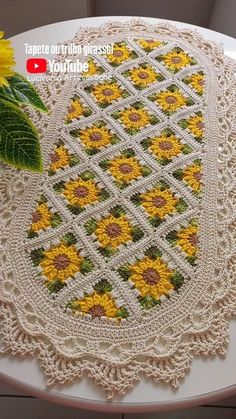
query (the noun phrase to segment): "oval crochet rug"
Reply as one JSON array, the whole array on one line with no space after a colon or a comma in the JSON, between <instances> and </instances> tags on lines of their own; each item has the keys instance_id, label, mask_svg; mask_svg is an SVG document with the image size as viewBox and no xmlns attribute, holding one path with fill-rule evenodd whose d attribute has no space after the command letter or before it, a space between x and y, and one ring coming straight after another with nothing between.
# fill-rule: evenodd
<instances>
[{"instance_id":1,"label":"oval crochet rug","mask_svg":"<svg viewBox=\"0 0 236 419\"><path fill-rule=\"evenodd\" d=\"M0 307L2 353L11 353L20 356L37 356L46 375L48 385L70 382L86 374L104 388L109 399L126 392L144 375L161 382L177 387L189 369L194 356L225 355L229 335L228 328L229 318L236 313L235 262L235 185L236 131L234 125L236 106L235 64L223 54L223 48L204 40L196 31L180 30L167 24L149 25L139 19L124 23L111 22L102 27L81 29L72 41L79 45L114 45L113 53L86 57L90 68L80 81L64 79L38 83L37 88L50 110L49 116L29 111L41 134L44 163L44 175L8 169L1 176L0 190L1 202L0 224L1 228Z\"/></svg>"}]
</instances>

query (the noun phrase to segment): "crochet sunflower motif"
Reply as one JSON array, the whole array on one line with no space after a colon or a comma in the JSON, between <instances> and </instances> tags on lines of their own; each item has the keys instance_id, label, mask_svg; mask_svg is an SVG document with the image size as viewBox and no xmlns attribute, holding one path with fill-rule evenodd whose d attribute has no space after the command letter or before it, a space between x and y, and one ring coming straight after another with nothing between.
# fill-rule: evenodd
<instances>
[{"instance_id":1,"label":"crochet sunflower motif","mask_svg":"<svg viewBox=\"0 0 236 419\"><path fill-rule=\"evenodd\" d=\"M55 228L59 226L62 222L62 219L58 212L53 211L51 207L48 203L47 199L43 194L38 201L37 205L31 217L31 223L30 227L28 231L28 237L30 238L37 237L40 232L45 231L49 228Z\"/></svg>"},{"instance_id":2,"label":"crochet sunflower motif","mask_svg":"<svg viewBox=\"0 0 236 419\"><path fill-rule=\"evenodd\" d=\"M183 168L180 168L174 171L173 174L176 179L183 180L191 189L195 194L199 196L200 195L201 185L202 172L201 161L198 159L193 160L193 162L194 163Z\"/></svg>"},{"instance_id":3,"label":"crochet sunflower motif","mask_svg":"<svg viewBox=\"0 0 236 419\"><path fill-rule=\"evenodd\" d=\"M160 133L160 135L154 137L150 137L146 138L141 141L141 145L143 146L144 150L147 150L154 155L158 163L162 165L165 165L172 161L176 157L182 154L190 154L192 151L192 147L186 143L182 143L180 139L176 136L174 131L169 128L167 128Z\"/></svg>"},{"instance_id":4,"label":"crochet sunflower motif","mask_svg":"<svg viewBox=\"0 0 236 419\"><path fill-rule=\"evenodd\" d=\"M103 67L98 64L95 60L90 57L87 61L88 65L88 71L82 73L82 76L85 78L94 78L92 77L100 74L103 74L105 70L104 69Z\"/></svg>"},{"instance_id":5,"label":"crochet sunflower motif","mask_svg":"<svg viewBox=\"0 0 236 419\"><path fill-rule=\"evenodd\" d=\"M170 291L180 288L184 280L183 275L175 269L170 269L167 264L162 258L162 252L155 246L146 250L142 259L138 259L134 264L129 264L122 265L118 268L118 272L123 280L129 282L131 289L137 290L138 294L137 298L143 309L150 309L159 304L161 304L161 297L169 295Z\"/></svg>"},{"instance_id":6,"label":"crochet sunflower motif","mask_svg":"<svg viewBox=\"0 0 236 419\"><path fill-rule=\"evenodd\" d=\"M117 186L121 189L123 189L133 182L134 180L138 180L141 176L146 177L150 175L152 171L148 166L142 164L137 158L133 149L126 149L119 155L111 159L107 159L100 162L100 167L104 170L111 174L115 181L116 186Z\"/></svg>"},{"instance_id":7,"label":"crochet sunflower motif","mask_svg":"<svg viewBox=\"0 0 236 419\"><path fill-rule=\"evenodd\" d=\"M54 190L64 198L67 204L67 208L73 213L78 214L86 209L85 208L89 205L103 201L109 197L109 193L105 189L100 187L96 181L95 176L91 171L85 171L78 176L74 179L70 179L67 181L61 181L53 186Z\"/></svg>"},{"instance_id":8,"label":"crochet sunflower motif","mask_svg":"<svg viewBox=\"0 0 236 419\"><path fill-rule=\"evenodd\" d=\"M146 52L148 53L151 52L157 48L162 46L167 44L166 43L166 42L149 38L151 39L136 39L136 41L141 48Z\"/></svg>"},{"instance_id":9,"label":"crochet sunflower motif","mask_svg":"<svg viewBox=\"0 0 236 419\"><path fill-rule=\"evenodd\" d=\"M88 92L94 97L100 107L106 107L119 100L128 96L130 96L129 95L128 91L121 87L113 77L112 80L108 82L98 84L98 85L87 86L85 89Z\"/></svg>"},{"instance_id":10,"label":"crochet sunflower motif","mask_svg":"<svg viewBox=\"0 0 236 419\"><path fill-rule=\"evenodd\" d=\"M173 246L177 246L183 251L188 262L193 265L195 264L197 258L198 248L198 235L199 227L198 223L196 219L193 219L188 222L187 226L180 226L179 229L170 231L166 237L167 241Z\"/></svg>"},{"instance_id":11,"label":"crochet sunflower motif","mask_svg":"<svg viewBox=\"0 0 236 419\"><path fill-rule=\"evenodd\" d=\"M69 123L73 121L75 119L80 119L83 115L83 117L90 116L92 112L91 108L87 107L84 103L83 104L80 98L76 96L74 96L69 106L68 111L66 118L66 122Z\"/></svg>"},{"instance_id":12,"label":"crochet sunflower motif","mask_svg":"<svg viewBox=\"0 0 236 419\"><path fill-rule=\"evenodd\" d=\"M194 354L224 353L228 330L224 316L235 312L235 294L233 272L234 248L232 216L234 211L233 180L235 142L233 122L235 118L235 70L213 43L202 41L195 32L180 31L167 24L149 27L142 21L106 24L103 28L83 28L73 40L74 44L88 47L88 71L77 75L61 74L60 80L44 81L37 87L51 111L46 115L32 114L41 136L44 170L43 174L7 169L0 182L0 304L1 332L5 352L38 354L50 384L70 382L86 373L104 388L110 398L128 391L143 374L176 387L188 369ZM102 45L109 45L110 53L91 54L89 48L94 45L100 51ZM81 59L74 53L73 60ZM73 59L70 54L62 58Z\"/></svg>"},{"instance_id":13,"label":"crochet sunflower motif","mask_svg":"<svg viewBox=\"0 0 236 419\"><path fill-rule=\"evenodd\" d=\"M140 90L150 86L153 83L157 81L163 81L164 77L161 73L157 73L151 65L147 63L143 63L145 64L140 64L139 66L126 71L122 73L124 76L130 79L135 87Z\"/></svg>"},{"instance_id":14,"label":"crochet sunflower motif","mask_svg":"<svg viewBox=\"0 0 236 419\"><path fill-rule=\"evenodd\" d=\"M197 64L197 61L183 50L179 47L175 47L174 49L170 51L165 54L156 56L156 60L161 62L167 67L169 71L175 73L179 71L183 68L188 66L191 65Z\"/></svg>"},{"instance_id":15,"label":"crochet sunflower motif","mask_svg":"<svg viewBox=\"0 0 236 419\"><path fill-rule=\"evenodd\" d=\"M166 89L161 91L150 96L149 95L149 99L157 104L160 108L166 115L170 115L177 111L178 110L183 108L184 107L190 106L194 104L194 100L189 96L187 96L175 85L171 85Z\"/></svg>"},{"instance_id":16,"label":"crochet sunflower motif","mask_svg":"<svg viewBox=\"0 0 236 419\"><path fill-rule=\"evenodd\" d=\"M78 273L85 274L89 272L93 269L93 264L89 257L83 257L76 245L77 241L73 233L69 232L65 236L61 238L59 243L53 245L46 249L43 247L37 248L31 251L31 258L34 265L38 267L44 279L44 283L50 293L58 293L62 288L66 286L69 279L74 279Z\"/></svg>"},{"instance_id":17,"label":"crochet sunflower motif","mask_svg":"<svg viewBox=\"0 0 236 419\"><path fill-rule=\"evenodd\" d=\"M93 124L82 129L71 131L71 135L76 139L77 139L82 143L85 148L85 150L88 155L92 155L97 153L103 149L103 148L116 143L119 142L119 137L113 129L107 126L106 122L102 121L98 121Z\"/></svg>"},{"instance_id":18,"label":"crochet sunflower motif","mask_svg":"<svg viewBox=\"0 0 236 419\"><path fill-rule=\"evenodd\" d=\"M146 128L151 125L156 125L159 121L158 115L156 115L147 108L144 103L140 102L136 102L131 104L131 106L122 109L114 112L110 115L120 123L125 131L129 134L134 135L140 131L141 129Z\"/></svg>"},{"instance_id":19,"label":"crochet sunflower motif","mask_svg":"<svg viewBox=\"0 0 236 419\"><path fill-rule=\"evenodd\" d=\"M86 231L88 236L94 235L93 236L99 244L98 251L106 257L110 257L116 253L121 246L127 247L127 245L138 241L144 236L142 229L137 225L132 222L127 216L126 210L123 207L117 206L110 209L109 213L101 218L94 218L90 219L85 223L84 227Z\"/></svg>"},{"instance_id":20,"label":"crochet sunflower motif","mask_svg":"<svg viewBox=\"0 0 236 419\"><path fill-rule=\"evenodd\" d=\"M63 141L59 141L56 145L53 151L49 154L50 164L48 169L48 173L50 177L60 170L65 170L65 168L76 166L79 162L79 158L77 154L69 151L64 142Z\"/></svg>"},{"instance_id":21,"label":"crochet sunflower motif","mask_svg":"<svg viewBox=\"0 0 236 419\"><path fill-rule=\"evenodd\" d=\"M102 317L114 319L117 321L119 321L128 317L128 313L127 309L123 306L117 304L117 303L111 294L113 288L111 284L106 280L102 280L93 286L93 290L90 294L86 292L83 298L79 299L75 298L68 302L66 307L70 309L75 316L82 315L86 315L93 319Z\"/></svg>"},{"instance_id":22,"label":"crochet sunflower motif","mask_svg":"<svg viewBox=\"0 0 236 419\"><path fill-rule=\"evenodd\" d=\"M111 66L115 67L119 66L128 60L137 58L137 54L133 49L129 48L126 42L118 42L113 44L113 53L106 56L107 61L111 64Z\"/></svg>"},{"instance_id":23,"label":"crochet sunflower motif","mask_svg":"<svg viewBox=\"0 0 236 419\"><path fill-rule=\"evenodd\" d=\"M169 185L164 181L161 180L153 186L153 188L142 193L137 193L131 197L131 201L138 207L141 206L145 211L148 216L149 221L154 227L158 227L167 217L174 215L172 214L185 212L188 206L186 202L183 198L176 196L176 194L172 192Z\"/></svg>"},{"instance_id":24,"label":"crochet sunflower motif","mask_svg":"<svg viewBox=\"0 0 236 419\"><path fill-rule=\"evenodd\" d=\"M204 131L204 123L203 116L201 111L196 112L196 113L185 119L181 119L178 124L181 128L186 129L193 135L196 140L201 142L203 137Z\"/></svg>"},{"instance_id":25,"label":"crochet sunflower motif","mask_svg":"<svg viewBox=\"0 0 236 419\"><path fill-rule=\"evenodd\" d=\"M197 94L202 95L204 91L204 87L205 81L203 70L183 78L183 82L190 86L195 90Z\"/></svg>"}]
</instances>

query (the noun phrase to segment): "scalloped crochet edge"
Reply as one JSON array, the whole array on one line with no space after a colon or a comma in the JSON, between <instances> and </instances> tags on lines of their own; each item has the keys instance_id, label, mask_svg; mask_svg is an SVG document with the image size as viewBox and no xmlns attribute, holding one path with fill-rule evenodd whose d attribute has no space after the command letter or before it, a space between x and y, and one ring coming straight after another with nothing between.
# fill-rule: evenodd
<instances>
[{"instance_id":1,"label":"scalloped crochet edge","mask_svg":"<svg viewBox=\"0 0 236 419\"><path fill-rule=\"evenodd\" d=\"M101 33L114 33L124 30L150 30L158 32L164 30L176 33L188 42L193 44L215 58L215 62L221 63L225 72L218 72L220 91L218 95L218 106L221 129L221 152L219 156L220 164L218 200L218 214L219 235L218 244L220 255L220 260L225 262L220 266L222 275L221 279L217 279L215 287L211 285L207 294L202 301L202 306L195 315L207 314L209 321L204 323L200 329L198 326L183 338L174 355L154 357L147 356L145 361L136 359L128 363L106 363L98 358L81 357L73 360L60 354L51 343L31 335L24 330L12 303L3 300L0 304L0 320L3 345L2 354L8 353L19 356L37 356L47 377L49 386L71 382L86 374L90 377L105 390L108 399L112 399L118 394L124 394L138 382L144 374L157 382L161 382L177 388L188 371L194 357L225 356L229 337L229 319L236 314L236 252L233 246L234 238L232 230L235 225L235 220L233 216L229 217L228 209L235 213L235 206L232 185L235 181L236 170L234 166L236 157L236 126L234 122L236 107L236 100L235 96L236 84L234 73L236 66L235 61L223 56L223 49L212 42L204 40L197 31L176 29L173 25L166 24L150 25L141 20L131 20L125 24L118 22L111 22L96 28L84 28L77 33L75 38L78 42L86 40L90 41ZM1 180L0 191L3 206L2 215L12 204L16 191L10 189L8 182L9 176L13 176L17 183L19 172L8 168ZM54 106L50 94L50 88L43 83L40 89L49 106ZM40 128L42 120L37 112L32 111L36 125ZM45 116L43 121L45 129L49 121ZM51 92L55 88L52 83ZM211 297L214 293L214 303Z\"/></svg>"}]
</instances>

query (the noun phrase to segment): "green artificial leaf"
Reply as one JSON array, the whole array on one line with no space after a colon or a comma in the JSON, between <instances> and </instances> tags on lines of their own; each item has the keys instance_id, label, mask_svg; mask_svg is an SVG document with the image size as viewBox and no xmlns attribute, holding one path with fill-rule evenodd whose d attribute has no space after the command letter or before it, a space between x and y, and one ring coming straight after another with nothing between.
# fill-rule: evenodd
<instances>
[{"instance_id":1,"label":"green artificial leaf","mask_svg":"<svg viewBox=\"0 0 236 419\"><path fill-rule=\"evenodd\" d=\"M0 87L0 97L11 101L33 106L41 111L48 112L48 110L42 101L37 92L31 83L21 75L16 72L12 77L8 78L9 87L3 86Z\"/></svg>"},{"instance_id":2,"label":"green artificial leaf","mask_svg":"<svg viewBox=\"0 0 236 419\"><path fill-rule=\"evenodd\" d=\"M1 98L0 100L0 160L13 165L18 168L22 169L26 169L37 172L42 172L42 163L39 139L37 132L35 128L27 116L22 112L18 106Z\"/></svg>"}]
</instances>

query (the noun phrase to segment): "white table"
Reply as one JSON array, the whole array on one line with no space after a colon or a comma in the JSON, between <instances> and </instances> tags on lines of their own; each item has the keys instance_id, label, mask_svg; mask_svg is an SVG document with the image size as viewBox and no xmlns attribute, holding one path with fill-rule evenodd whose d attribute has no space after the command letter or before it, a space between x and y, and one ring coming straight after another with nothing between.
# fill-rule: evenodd
<instances>
[{"instance_id":1,"label":"white table","mask_svg":"<svg viewBox=\"0 0 236 419\"><path fill-rule=\"evenodd\" d=\"M156 385L150 380L144 379L123 397L111 402L106 401L103 391L90 380L85 378L76 383L62 387L54 387L51 391L46 388L44 375L40 369L37 360L28 358L24 360L13 357L0 357L0 380L21 390L37 397L76 407L85 408L99 411L134 412L166 410L170 410L198 405L229 396L236 393L236 358L235 354L236 342L236 320L232 320L230 324L230 333L231 337L228 349L227 357L223 360L218 358L204 360L200 359L193 361L191 371L179 389L174 391L164 385ZM67 39L71 39L79 28L85 26L97 26L107 21L115 19L121 21L129 20L131 17L97 17L95 18L78 19L45 26L23 33L12 38L17 65L17 71L26 74L25 65L26 60L24 43L39 44L56 44ZM206 39L215 41L224 45L225 53L231 57L236 59L236 40L228 36L213 31L198 27L198 29ZM195 28L194 26L178 22L173 22L178 28L185 27ZM161 19L145 18L146 22L157 23Z\"/></svg>"}]
</instances>

